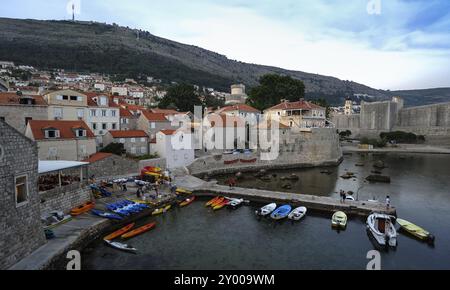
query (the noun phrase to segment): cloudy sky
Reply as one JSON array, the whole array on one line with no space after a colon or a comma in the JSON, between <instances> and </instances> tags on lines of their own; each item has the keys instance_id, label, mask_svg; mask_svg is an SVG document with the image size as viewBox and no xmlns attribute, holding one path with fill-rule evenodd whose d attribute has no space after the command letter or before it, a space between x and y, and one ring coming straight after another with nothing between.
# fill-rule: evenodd
<instances>
[{"instance_id":1,"label":"cloudy sky","mask_svg":"<svg viewBox=\"0 0 450 290\"><path fill-rule=\"evenodd\" d=\"M164 0L72 0L81 3L78 19L112 23L147 30L156 35L181 42L195 45L221 53L232 59L253 63L277 66L290 69L333 76L346 80L352 80L381 89L408 89L438 87L450 87L450 0L444 0ZM66 8L68 0L14 0L2 5L0 17L46 19L71 19Z\"/></svg>"}]
</instances>

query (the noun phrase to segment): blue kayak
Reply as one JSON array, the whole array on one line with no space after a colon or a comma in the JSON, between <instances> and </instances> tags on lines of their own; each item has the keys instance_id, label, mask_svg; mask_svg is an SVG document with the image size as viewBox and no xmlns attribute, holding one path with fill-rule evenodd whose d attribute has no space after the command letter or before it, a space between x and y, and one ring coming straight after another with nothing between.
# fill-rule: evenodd
<instances>
[{"instance_id":1,"label":"blue kayak","mask_svg":"<svg viewBox=\"0 0 450 290\"><path fill-rule=\"evenodd\" d=\"M284 205L278 208L271 214L271 218L275 220L280 220L286 218L289 214L291 212L292 208L290 205Z\"/></svg>"},{"instance_id":2,"label":"blue kayak","mask_svg":"<svg viewBox=\"0 0 450 290\"><path fill-rule=\"evenodd\" d=\"M119 215L106 212L99 210L94 209L90 212L95 215L101 217L114 220L121 220L124 219L120 216Z\"/></svg>"}]
</instances>

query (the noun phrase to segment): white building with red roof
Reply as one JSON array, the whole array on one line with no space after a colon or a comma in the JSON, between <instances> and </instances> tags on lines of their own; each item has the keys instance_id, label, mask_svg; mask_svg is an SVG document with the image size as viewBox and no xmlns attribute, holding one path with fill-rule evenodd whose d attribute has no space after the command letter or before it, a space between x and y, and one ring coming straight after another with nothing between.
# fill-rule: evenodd
<instances>
[{"instance_id":1,"label":"white building with red roof","mask_svg":"<svg viewBox=\"0 0 450 290\"><path fill-rule=\"evenodd\" d=\"M157 153L159 157L166 159L166 165L168 169L172 169L181 168L185 167L193 163L195 159L195 151L193 147L192 136L191 132L184 132L180 130L177 131L172 129L162 130L156 134L156 143L152 145L152 153Z\"/></svg>"},{"instance_id":2,"label":"white building with red roof","mask_svg":"<svg viewBox=\"0 0 450 290\"><path fill-rule=\"evenodd\" d=\"M38 155L40 160L57 160L80 161L85 159L96 152L96 139L94 134L84 121L40 120L31 120L28 123L25 135L32 140L36 141L38 146Z\"/></svg>"},{"instance_id":3,"label":"white building with red roof","mask_svg":"<svg viewBox=\"0 0 450 290\"><path fill-rule=\"evenodd\" d=\"M302 100L295 102L283 101L279 104L268 109L264 111L265 119L267 120L271 120L277 117L281 118L280 119L280 123L287 126L291 127L304 128L320 128L326 126L326 108L317 105L302 99Z\"/></svg>"}]
</instances>

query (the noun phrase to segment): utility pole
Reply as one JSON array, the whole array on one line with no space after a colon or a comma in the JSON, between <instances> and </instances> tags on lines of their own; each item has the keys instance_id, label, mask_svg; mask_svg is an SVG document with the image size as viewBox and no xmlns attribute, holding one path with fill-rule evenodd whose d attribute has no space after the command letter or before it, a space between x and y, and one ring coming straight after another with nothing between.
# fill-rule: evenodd
<instances>
[{"instance_id":1,"label":"utility pole","mask_svg":"<svg viewBox=\"0 0 450 290\"><path fill-rule=\"evenodd\" d=\"M75 5L73 2L72 7L72 21L75 22Z\"/></svg>"}]
</instances>

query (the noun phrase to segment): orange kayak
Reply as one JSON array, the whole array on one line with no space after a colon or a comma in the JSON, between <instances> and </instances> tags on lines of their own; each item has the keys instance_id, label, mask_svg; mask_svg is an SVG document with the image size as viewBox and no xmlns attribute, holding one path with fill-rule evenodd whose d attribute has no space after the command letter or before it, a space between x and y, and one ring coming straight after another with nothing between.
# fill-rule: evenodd
<instances>
[{"instance_id":1,"label":"orange kayak","mask_svg":"<svg viewBox=\"0 0 450 290\"><path fill-rule=\"evenodd\" d=\"M154 222L152 223L151 223L136 229L125 234L120 237L123 239L127 239L132 238L136 236L144 233L152 229L156 226L156 223Z\"/></svg>"},{"instance_id":2,"label":"orange kayak","mask_svg":"<svg viewBox=\"0 0 450 290\"><path fill-rule=\"evenodd\" d=\"M225 201L225 198L224 197L220 197L220 198L216 200L216 201L211 204L211 208L212 206L213 208L218 205Z\"/></svg>"},{"instance_id":3,"label":"orange kayak","mask_svg":"<svg viewBox=\"0 0 450 290\"><path fill-rule=\"evenodd\" d=\"M217 210L221 209L227 205L228 205L228 204L230 201L226 199L224 199L221 203L217 204L214 207L213 205L213 210Z\"/></svg>"},{"instance_id":4,"label":"orange kayak","mask_svg":"<svg viewBox=\"0 0 450 290\"><path fill-rule=\"evenodd\" d=\"M110 241L124 234L130 230L134 227L135 223L132 223L122 228L117 231L112 233L104 238L104 240Z\"/></svg>"},{"instance_id":5,"label":"orange kayak","mask_svg":"<svg viewBox=\"0 0 450 290\"><path fill-rule=\"evenodd\" d=\"M73 216L78 216L85 213L89 211L95 207L95 203L90 201L91 202L86 202L86 203L76 208L72 209L70 214Z\"/></svg>"},{"instance_id":6,"label":"orange kayak","mask_svg":"<svg viewBox=\"0 0 450 290\"><path fill-rule=\"evenodd\" d=\"M211 206L211 204L216 202L220 197L218 196L214 198L209 201L205 204L205 207L207 207Z\"/></svg>"},{"instance_id":7,"label":"orange kayak","mask_svg":"<svg viewBox=\"0 0 450 290\"><path fill-rule=\"evenodd\" d=\"M180 203L180 207L184 207L189 205L195 201L196 197L197 196L193 196Z\"/></svg>"}]
</instances>

